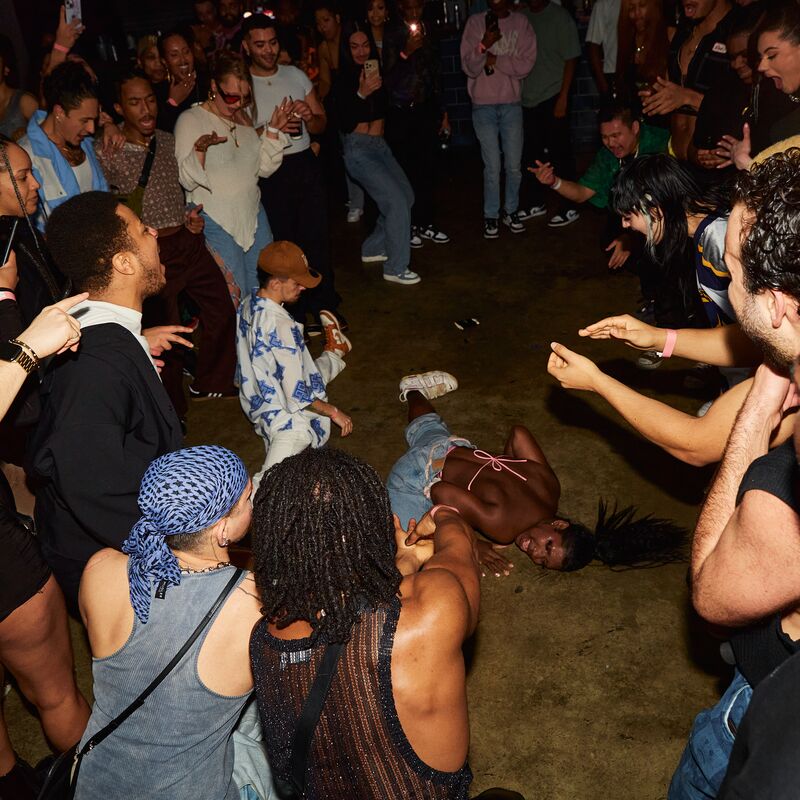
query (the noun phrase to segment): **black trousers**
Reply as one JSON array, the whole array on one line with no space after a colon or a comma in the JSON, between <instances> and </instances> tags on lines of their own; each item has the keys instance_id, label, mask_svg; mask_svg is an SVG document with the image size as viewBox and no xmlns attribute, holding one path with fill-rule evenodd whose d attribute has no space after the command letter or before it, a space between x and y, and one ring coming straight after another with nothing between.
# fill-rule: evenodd
<instances>
[{"instance_id":1,"label":"black trousers","mask_svg":"<svg viewBox=\"0 0 800 800\"><path fill-rule=\"evenodd\" d=\"M523 107L523 129L524 133L523 156L523 196L526 200L522 205L526 207L545 204L545 188L533 174L527 172L527 167L534 166L536 160L551 163L557 176L563 179L572 181L576 180L576 166L571 142L569 112L565 117L557 119L552 115L559 95L555 96L533 107ZM561 197L559 208L560 214L575 206Z\"/></svg>"},{"instance_id":2,"label":"black trousers","mask_svg":"<svg viewBox=\"0 0 800 800\"><path fill-rule=\"evenodd\" d=\"M202 392L232 392L235 388L233 382L236 365L236 315L225 280L217 264L207 249L204 236L181 228L176 233L158 240L160 257L166 271L166 284L161 293L145 301L144 314L148 325L180 324L179 297L184 292L197 307L202 328L202 341L197 354L194 388ZM162 382L179 417L184 417L187 410L182 377L184 349L176 345L161 356L165 363L161 373Z\"/></svg>"},{"instance_id":3,"label":"black trousers","mask_svg":"<svg viewBox=\"0 0 800 800\"><path fill-rule=\"evenodd\" d=\"M394 106L387 113L385 129L385 138L398 162L408 178L414 192L415 200L411 214L412 224L421 227L433 225L435 216L434 205L434 191L439 143L438 134L442 114L436 104L428 103L405 109Z\"/></svg>"},{"instance_id":4,"label":"black trousers","mask_svg":"<svg viewBox=\"0 0 800 800\"><path fill-rule=\"evenodd\" d=\"M318 286L303 292L299 301L288 308L294 318L303 324L308 311L316 318L321 310L337 310L341 300L335 289L335 280L331 261L326 189L321 166L316 156L308 149L300 153L284 156L283 163L273 175L259 180L263 205L275 240L291 241L302 249L311 267L322 275L322 281Z\"/></svg>"}]
</instances>

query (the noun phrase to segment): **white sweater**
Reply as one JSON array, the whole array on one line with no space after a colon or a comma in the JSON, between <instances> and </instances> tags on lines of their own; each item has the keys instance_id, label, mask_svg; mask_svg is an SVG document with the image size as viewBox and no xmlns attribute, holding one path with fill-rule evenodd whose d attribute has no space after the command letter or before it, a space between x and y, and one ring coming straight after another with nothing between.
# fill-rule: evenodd
<instances>
[{"instance_id":1,"label":"white sweater","mask_svg":"<svg viewBox=\"0 0 800 800\"><path fill-rule=\"evenodd\" d=\"M260 138L252 127L235 125L235 138L228 125L217 116L198 104L183 112L178 118L174 133L180 181L186 191L188 202L202 204L205 212L232 237L243 250L248 250L254 242L260 198L258 177L267 177L276 171L282 163L284 148L290 145L289 137L282 132L277 139L268 138L266 130ZM213 133L228 139L224 142L210 146L205 154L205 168L201 164L194 146L200 136Z\"/></svg>"}]
</instances>

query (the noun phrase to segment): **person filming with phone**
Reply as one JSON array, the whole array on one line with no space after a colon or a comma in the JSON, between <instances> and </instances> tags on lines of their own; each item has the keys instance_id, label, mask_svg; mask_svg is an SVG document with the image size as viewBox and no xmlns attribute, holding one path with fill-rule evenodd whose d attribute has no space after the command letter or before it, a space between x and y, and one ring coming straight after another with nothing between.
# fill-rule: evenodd
<instances>
[{"instance_id":1,"label":"person filming with phone","mask_svg":"<svg viewBox=\"0 0 800 800\"><path fill-rule=\"evenodd\" d=\"M350 176L370 194L378 207L379 215L373 231L362 244L362 261L382 263L384 280L403 285L420 283L420 276L409 268L410 250L411 208L414 202L414 194L408 179L383 137L384 123L388 108L388 97L380 71L376 48L367 25L350 22L343 30L340 60L340 80L337 87L340 129L343 135L345 165Z\"/></svg>"}]
</instances>

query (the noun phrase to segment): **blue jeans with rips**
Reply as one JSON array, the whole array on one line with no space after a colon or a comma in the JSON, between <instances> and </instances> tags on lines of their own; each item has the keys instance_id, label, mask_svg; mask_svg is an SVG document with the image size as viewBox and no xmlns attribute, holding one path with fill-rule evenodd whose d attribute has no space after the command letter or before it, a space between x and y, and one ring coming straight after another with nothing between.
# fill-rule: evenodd
<instances>
[{"instance_id":1,"label":"blue jeans with rips","mask_svg":"<svg viewBox=\"0 0 800 800\"><path fill-rule=\"evenodd\" d=\"M726 773L736 731L741 723L753 693L751 685L736 669L731 683L716 705L701 712L696 717L686 746L671 782L668 793L668 800L713 800L717 795Z\"/></svg>"},{"instance_id":2,"label":"blue jeans with rips","mask_svg":"<svg viewBox=\"0 0 800 800\"><path fill-rule=\"evenodd\" d=\"M409 449L393 466L387 479L386 484L393 513L397 514L405 530L411 517L418 521L434 505L424 491L434 478L431 467L432 462L445 457L450 445L472 446L469 440L453 437L442 418L437 413L429 413L420 416L410 422L406 427L405 434Z\"/></svg>"},{"instance_id":3,"label":"blue jeans with rips","mask_svg":"<svg viewBox=\"0 0 800 800\"><path fill-rule=\"evenodd\" d=\"M386 255L387 259L383 265L384 274L401 275L409 268L410 255L411 208L414 202L414 194L408 179L391 152L383 137L357 133L349 133L344 136L344 159L346 168L352 178L360 184L378 205L379 215L373 230L362 245L362 257Z\"/></svg>"},{"instance_id":4,"label":"blue jeans with rips","mask_svg":"<svg viewBox=\"0 0 800 800\"><path fill-rule=\"evenodd\" d=\"M521 164L523 145L523 117L521 104L472 105L473 126L480 145L484 167L483 178L483 213L485 218L497 219L500 214L500 192L501 148L505 174L505 189L504 210L507 215L518 211L521 179Z\"/></svg>"}]
</instances>

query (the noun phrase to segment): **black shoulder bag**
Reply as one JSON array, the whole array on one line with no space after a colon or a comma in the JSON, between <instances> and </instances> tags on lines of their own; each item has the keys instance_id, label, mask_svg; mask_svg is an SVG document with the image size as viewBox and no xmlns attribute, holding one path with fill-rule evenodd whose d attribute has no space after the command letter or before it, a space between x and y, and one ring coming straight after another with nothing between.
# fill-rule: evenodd
<instances>
[{"instance_id":1,"label":"black shoulder bag","mask_svg":"<svg viewBox=\"0 0 800 800\"><path fill-rule=\"evenodd\" d=\"M238 568L224 588L208 612L182 647L169 663L132 703L113 720L96 734L81 748L79 744L59 756L49 770L44 783L36 800L71 800L74 795L81 761L90 751L106 738L137 710L141 707L149 696L179 663L192 645L211 621L245 570Z\"/></svg>"},{"instance_id":2,"label":"black shoulder bag","mask_svg":"<svg viewBox=\"0 0 800 800\"><path fill-rule=\"evenodd\" d=\"M156 137L154 134L149 145L148 150L139 179L136 186L132 191L126 194L117 194L118 201L128 207L141 218L143 210L144 193L148 183L155 156L156 148Z\"/></svg>"},{"instance_id":3,"label":"black shoulder bag","mask_svg":"<svg viewBox=\"0 0 800 800\"><path fill-rule=\"evenodd\" d=\"M290 775L287 781L274 776L274 785L280 800L304 800L306 787L306 770L311 742L330 688L332 680L335 674L344 643L337 643L327 645L313 684L302 710L293 739L290 763Z\"/></svg>"}]
</instances>

